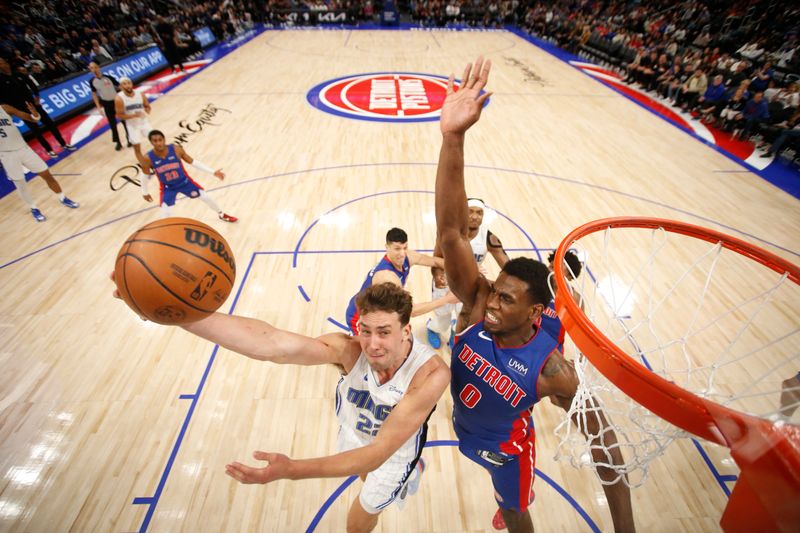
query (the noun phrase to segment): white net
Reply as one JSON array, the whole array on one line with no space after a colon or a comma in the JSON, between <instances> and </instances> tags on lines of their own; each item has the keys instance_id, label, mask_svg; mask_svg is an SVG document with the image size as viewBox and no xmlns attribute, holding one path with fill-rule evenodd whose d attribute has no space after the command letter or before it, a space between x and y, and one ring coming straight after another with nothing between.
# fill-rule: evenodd
<instances>
[{"instance_id":1,"label":"white net","mask_svg":"<svg viewBox=\"0 0 800 533\"><path fill-rule=\"evenodd\" d=\"M789 278L721 245L659 229L613 228L584 236L570 246L582 260L583 272L570 284L587 317L601 332L639 364L692 393L735 410L782 423L799 423L800 391L800 287ZM647 478L649 465L675 439L690 436L632 400L598 372L569 339L568 332L564 355L573 360L581 384L568 416L555 430L560 442L556 456L580 467L607 466L623 477L630 486L640 486ZM587 419L601 409L615 433L626 463L620 467L611 464L606 445L598 440L591 446L582 432L588 431ZM579 428L569 421L576 418Z\"/></svg>"}]
</instances>

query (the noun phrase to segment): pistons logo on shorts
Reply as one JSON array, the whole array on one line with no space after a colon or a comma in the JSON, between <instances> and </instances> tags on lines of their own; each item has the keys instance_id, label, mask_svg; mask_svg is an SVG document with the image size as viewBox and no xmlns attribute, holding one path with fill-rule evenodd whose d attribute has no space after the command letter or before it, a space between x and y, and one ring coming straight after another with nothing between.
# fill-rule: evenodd
<instances>
[{"instance_id":1,"label":"pistons logo on shorts","mask_svg":"<svg viewBox=\"0 0 800 533\"><path fill-rule=\"evenodd\" d=\"M417 122L438 120L441 108L446 95L447 78L435 75L397 72L384 73L360 74L323 82L309 91L307 99L311 105L325 112L344 117L362 120L393 122ZM454 85L458 88L458 80Z\"/></svg>"}]
</instances>

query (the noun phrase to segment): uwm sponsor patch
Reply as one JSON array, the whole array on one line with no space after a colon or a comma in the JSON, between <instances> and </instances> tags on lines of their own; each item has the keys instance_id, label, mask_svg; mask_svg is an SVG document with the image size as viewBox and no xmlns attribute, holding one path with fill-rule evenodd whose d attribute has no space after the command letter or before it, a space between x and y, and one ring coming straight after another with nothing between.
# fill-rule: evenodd
<instances>
[{"instance_id":1,"label":"uwm sponsor patch","mask_svg":"<svg viewBox=\"0 0 800 533\"><path fill-rule=\"evenodd\" d=\"M413 122L438 120L442 104L446 96L447 78L435 75L411 73L374 73L354 75L324 82L310 90L306 98L311 105L323 111L339 116L363 120L394 122Z\"/></svg>"}]
</instances>

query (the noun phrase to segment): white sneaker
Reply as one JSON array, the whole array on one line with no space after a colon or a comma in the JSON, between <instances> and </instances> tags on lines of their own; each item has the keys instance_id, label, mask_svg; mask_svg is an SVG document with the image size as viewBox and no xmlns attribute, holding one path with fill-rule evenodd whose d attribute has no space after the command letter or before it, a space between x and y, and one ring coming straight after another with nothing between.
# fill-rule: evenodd
<instances>
[{"instance_id":1,"label":"white sneaker","mask_svg":"<svg viewBox=\"0 0 800 533\"><path fill-rule=\"evenodd\" d=\"M409 477L401 492L400 499L403 500L408 496L415 494L418 491L422 474L425 468L425 461L420 457L414 470Z\"/></svg>"}]
</instances>

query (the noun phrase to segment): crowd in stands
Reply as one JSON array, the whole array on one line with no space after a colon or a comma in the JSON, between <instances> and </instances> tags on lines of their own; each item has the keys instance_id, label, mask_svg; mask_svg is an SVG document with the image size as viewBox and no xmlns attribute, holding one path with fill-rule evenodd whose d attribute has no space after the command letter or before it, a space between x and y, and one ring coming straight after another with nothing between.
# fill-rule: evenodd
<instances>
[{"instance_id":1,"label":"crowd in stands","mask_svg":"<svg viewBox=\"0 0 800 533\"><path fill-rule=\"evenodd\" d=\"M205 25L220 39L236 34L253 25L252 13L255 7L253 0L239 0L219 2L184 2L184 9L173 3L156 0L28 0L9 6L0 26L0 56L8 60L14 70L30 78L41 88L86 70L90 61L103 65L143 48L157 44L174 64L200 51L200 45L192 32Z\"/></svg>"},{"instance_id":2,"label":"crowd in stands","mask_svg":"<svg viewBox=\"0 0 800 533\"><path fill-rule=\"evenodd\" d=\"M693 118L729 132L736 138L756 141L770 156L800 139L800 49L800 5L758 0L732 2L720 0L690 1L653 1L640 3L572 1L538 2L525 8L519 25L531 33L550 40L571 52L588 56L618 69L627 82L638 86L666 104L690 114Z\"/></svg>"}]
</instances>

